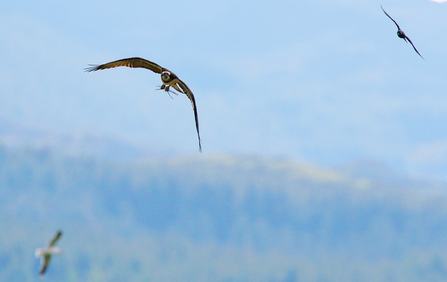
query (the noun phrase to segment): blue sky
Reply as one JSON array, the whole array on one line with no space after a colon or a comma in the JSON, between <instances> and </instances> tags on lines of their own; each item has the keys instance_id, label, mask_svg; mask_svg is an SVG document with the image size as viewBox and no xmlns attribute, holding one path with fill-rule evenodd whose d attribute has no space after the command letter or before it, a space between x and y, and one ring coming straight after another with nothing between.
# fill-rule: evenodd
<instances>
[{"instance_id":1,"label":"blue sky","mask_svg":"<svg viewBox=\"0 0 447 282\"><path fill-rule=\"evenodd\" d=\"M78 137L93 135L116 139L148 151L178 155L205 156L215 154L251 154L287 158L324 166L332 166L365 159L382 162L404 173L442 178L447 167L447 81L446 77L447 23L447 5L430 1L265 1L193 1L80 1L73 3L54 1L5 1L0 4L0 72L1 78L0 119L27 128ZM204 152L199 155L191 105L184 94L171 98L161 91L154 91L161 83L160 76L144 69L120 68L87 74L82 70L90 64L98 64L133 56L139 56L155 62L175 72L195 92ZM426 60L422 60L410 46L396 36L396 26L381 12L380 5L398 22Z\"/></svg>"}]
</instances>

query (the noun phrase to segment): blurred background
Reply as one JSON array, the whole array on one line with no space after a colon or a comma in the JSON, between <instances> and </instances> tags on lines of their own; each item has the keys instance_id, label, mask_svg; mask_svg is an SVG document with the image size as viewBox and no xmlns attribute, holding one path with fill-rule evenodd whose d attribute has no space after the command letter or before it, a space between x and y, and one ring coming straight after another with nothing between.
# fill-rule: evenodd
<instances>
[{"instance_id":1,"label":"blurred background","mask_svg":"<svg viewBox=\"0 0 447 282\"><path fill-rule=\"evenodd\" d=\"M45 245L60 228L64 233L58 245L66 252L53 258L44 280L51 281L443 281L447 280L447 80L445 76L447 68L447 3L431 1L322 0L310 1L124 1L81 0L73 3L52 1L4 1L0 3L0 265L0 281L38 281L39 260L34 258L34 249ZM135 55L153 61L175 72L193 91L197 104L203 151L199 153L191 103L184 94L170 98L164 91L155 91L161 84L160 76L144 69L119 68L89 73L83 71L90 64L101 64ZM395 24L381 11L380 4L396 20L425 59L421 59L407 43L397 37Z\"/></svg>"}]
</instances>

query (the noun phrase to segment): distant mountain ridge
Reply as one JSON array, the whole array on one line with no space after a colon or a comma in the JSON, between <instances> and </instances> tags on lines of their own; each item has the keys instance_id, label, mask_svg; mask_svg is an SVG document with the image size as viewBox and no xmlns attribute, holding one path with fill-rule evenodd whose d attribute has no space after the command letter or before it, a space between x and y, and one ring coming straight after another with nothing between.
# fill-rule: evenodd
<instances>
[{"instance_id":1,"label":"distant mountain ridge","mask_svg":"<svg viewBox=\"0 0 447 282\"><path fill-rule=\"evenodd\" d=\"M62 154L76 156L96 157L101 159L105 158L114 159L119 161L136 159L154 155L155 154L111 137L103 137L90 135L74 136L67 134L60 134L50 133L45 131L28 128L8 121L4 119L0 119L0 143L4 146L15 149L28 148L46 148L54 151L58 151Z\"/></svg>"},{"instance_id":2,"label":"distant mountain ridge","mask_svg":"<svg viewBox=\"0 0 447 282\"><path fill-rule=\"evenodd\" d=\"M41 149L22 149L3 146L0 150L0 219L0 281L39 281L34 273L39 266L31 254L39 240L61 228L65 235L60 245L68 251L61 258L55 259L46 279L50 281L76 281L93 277L90 281L149 281L211 281L249 281L359 281L359 275L365 281L386 281L387 277L408 277L417 277L418 281L444 281L447 277L447 235L447 188L440 183L416 182L409 186L390 177L384 182L373 174L361 177L334 170L321 168L288 160L253 156L206 156L174 158L146 158L135 161L122 161L65 155L59 150ZM378 166L379 175L391 175L382 167ZM369 172L365 165L359 172ZM415 272L407 271L414 268L422 270ZM126 279L117 279L125 273ZM369 165L372 172L377 167Z\"/></svg>"}]
</instances>

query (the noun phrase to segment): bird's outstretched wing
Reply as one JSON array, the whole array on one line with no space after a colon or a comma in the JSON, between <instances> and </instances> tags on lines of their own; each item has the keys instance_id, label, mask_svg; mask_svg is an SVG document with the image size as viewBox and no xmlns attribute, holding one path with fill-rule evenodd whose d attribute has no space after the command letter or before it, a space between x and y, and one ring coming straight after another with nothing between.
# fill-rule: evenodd
<instances>
[{"instance_id":1,"label":"bird's outstretched wing","mask_svg":"<svg viewBox=\"0 0 447 282\"><path fill-rule=\"evenodd\" d=\"M41 261L41 269L39 273L42 277L45 273L48 267L49 263L51 259L51 255L49 254L45 254L47 255L42 256Z\"/></svg>"},{"instance_id":2,"label":"bird's outstretched wing","mask_svg":"<svg viewBox=\"0 0 447 282\"><path fill-rule=\"evenodd\" d=\"M184 94L190 99L192 106L194 114L195 120L196 130L198 135L199 147L200 152L202 151L201 144L201 142L199 130L199 126L197 110L196 104L194 96L192 92L189 88L184 82L177 78L177 82L181 89L182 89Z\"/></svg>"},{"instance_id":3,"label":"bird's outstretched wing","mask_svg":"<svg viewBox=\"0 0 447 282\"><path fill-rule=\"evenodd\" d=\"M405 37L412 46L413 48L420 57L425 60L423 57L418 51L410 39L406 36L407 37Z\"/></svg>"},{"instance_id":4,"label":"bird's outstretched wing","mask_svg":"<svg viewBox=\"0 0 447 282\"><path fill-rule=\"evenodd\" d=\"M62 232L60 231L58 231L53 239L50 241L49 246L50 247L54 246L60 238L62 234Z\"/></svg>"},{"instance_id":5,"label":"bird's outstretched wing","mask_svg":"<svg viewBox=\"0 0 447 282\"><path fill-rule=\"evenodd\" d=\"M399 31L400 29L400 28L396 21L392 18L391 17L383 8L381 5L381 7L382 9L385 14L394 22L398 29Z\"/></svg>"},{"instance_id":6,"label":"bird's outstretched wing","mask_svg":"<svg viewBox=\"0 0 447 282\"><path fill-rule=\"evenodd\" d=\"M118 60L104 64L100 65L91 65L90 67L86 68L85 67L85 71L89 72L106 69L118 67L123 66L133 68L143 68L148 69L156 73L161 73L166 69L155 63L139 57L131 57L133 58L129 58Z\"/></svg>"},{"instance_id":7,"label":"bird's outstretched wing","mask_svg":"<svg viewBox=\"0 0 447 282\"><path fill-rule=\"evenodd\" d=\"M100 65L92 65L84 70L90 72L105 69L118 67L123 66L134 68L145 68L150 70L156 73L161 73L164 71L169 71L170 75L174 76L174 82L168 84L178 91L185 94L190 100L193 108L195 119L196 128L198 136L199 144L199 149L201 152L201 141L199 131L198 117L195 100L194 96L192 92L185 83L176 77L175 74L155 63L139 57L135 57L131 58L123 59ZM177 87L180 86L181 90ZM165 89L164 88L159 89Z\"/></svg>"}]
</instances>

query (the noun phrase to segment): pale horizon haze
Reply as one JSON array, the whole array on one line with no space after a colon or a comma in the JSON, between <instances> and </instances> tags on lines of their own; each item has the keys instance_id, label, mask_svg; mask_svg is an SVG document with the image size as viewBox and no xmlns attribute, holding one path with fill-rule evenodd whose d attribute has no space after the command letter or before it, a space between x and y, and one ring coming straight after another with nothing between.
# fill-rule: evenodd
<instances>
[{"instance_id":1,"label":"pale horizon haze","mask_svg":"<svg viewBox=\"0 0 447 282\"><path fill-rule=\"evenodd\" d=\"M151 154L204 157L217 154L254 155L285 158L322 166L338 166L362 160L378 161L403 174L446 180L444 174L447 167L447 83L446 74L447 25L446 19L447 5L430 1L277 1L169 1L131 1L121 2L95 1L61 2L7 1L0 4L0 49L2 56L0 67L1 82L0 121L13 127L42 132L50 136L93 137L115 140ZM197 103L203 152L199 153L192 109L185 94L171 97L162 91L155 91L161 84L160 76L144 69L119 68L88 73L83 70L90 64L100 64L136 55L155 62L177 74L194 93ZM397 26L382 13L381 5L399 24L425 59L420 59L411 46L396 36ZM10 144L25 142L3 134L0 140Z\"/></svg>"}]
</instances>

